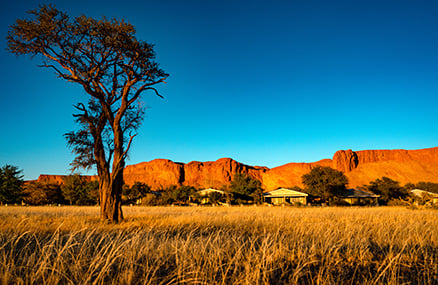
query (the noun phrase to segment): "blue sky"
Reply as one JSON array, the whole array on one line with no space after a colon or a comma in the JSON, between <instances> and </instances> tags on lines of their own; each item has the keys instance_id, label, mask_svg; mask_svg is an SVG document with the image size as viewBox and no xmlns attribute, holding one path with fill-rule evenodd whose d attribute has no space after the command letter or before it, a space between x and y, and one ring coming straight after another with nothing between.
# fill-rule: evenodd
<instances>
[{"instance_id":1,"label":"blue sky","mask_svg":"<svg viewBox=\"0 0 438 285\"><path fill-rule=\"evenodd\" d=\"M136 26L138 38L156 44L157 62L171 77L159 88L165 99L161 99L152 94L144 94L143 100L149 108L139 134L134 141L128 165L161 157L181 162L217 160L222 157L231 157L246 164L273 167L292 162L309 162L331 157L338 149L414 149L438 146L437 102L438 96L438 1L372 1L368 0L328 1L113 1L43 1L17 0L0 2L1 53L0 130L0 165L11 164L24 170L25 179L35 179L40 174L69 174L69 164L73 158L62 134L75 129L72 105L87 98L80 88L57 78L51 71L36 67L41 63L40 58L18 57L5 51L8 27L17 19L27 17L26 11L37 7L39 3L51 3L73 16L83 14L94 17L122 18Z\"/></svg>"}]
</instances>

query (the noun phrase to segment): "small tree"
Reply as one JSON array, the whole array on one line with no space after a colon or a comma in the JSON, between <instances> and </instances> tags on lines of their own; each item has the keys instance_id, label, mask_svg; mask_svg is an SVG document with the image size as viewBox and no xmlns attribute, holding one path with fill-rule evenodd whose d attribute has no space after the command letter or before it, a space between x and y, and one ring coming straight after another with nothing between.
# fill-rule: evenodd
<instances>
[{"instance_id":1,"label":"small tree","mask_svg":"<svg viewBox=\"0 0 438 285\"><path fill-rule=\"evenodd\" d=\"M63 195L64 195L65 199L69 201L70 205L94 205L98 202L97 198L98 187L97 183L93 181L89 182L79 175L75 174L76 175L71 175L64 178L64 183L61 187Z\"/></svg>"},{"instance_id":2,"label":"small tree","mask_svg":"<svg viewBox=\"0 0 438 285\"><path fill-rule=\"evenodd\" d=\"M51 6L42 5L39 9L30 11L31 19L17 20L15 25L11 26L8 35L8 50L17 55L40 55L43 59L42 67L51 69L62 79L80 85L89 96L88 103L79 103L75 106L78 111L74 116L80 126L79 130L65 135L76 156L72 164L74 168L89 168L96 165L99 181L101 212L101 219L117 222L123 219L121 200L125 162L129 149L144 116L144 106L139 100L142 93L149 90L160 96L155 86L163 82L168 75L160 69L154 60L155 56L153 45L143 41L137 40L134 26L122 20L104 18L100 20L82 16L72 19L65 13Z\"/></svg>"},{"instance_id":3,"label":"small tree","mask_svg":"<svg viewBox=\"0 0 438 285\"><path fill-rule=\"evenodd\" d=\"M259 204L262 200L262 194L263 190L262 190L260 180L254 179L248 175L243 173L236 173L234 176L229 188L231 192L233 197L237 200L247 200L245 201L251 200Z\"/></svg>"},{"instance_id":4,"label":"small tree","mask_svg":"<svg viewBox=\"0 0 438 285\"><path fill-rule=\"evenodd\" d=\"M213 205L217 205L224 200L225 200L225 195L217 191L213 191L209 193L208 193L207 197L209 202Z\"/></svg>"},{"instance_id":5,"label":"small tree","mask_svg":"<svg viewBox=\"0 0 438 285\"><path fill-rule=\"evenodd\" d=\"M15 203L19 203L22 193L23 175L21 175L22 171L18 167L10 165L4 165L0 170L0 204Z\"/></svg>"},{"instance_id":6,"label":"small tree","mask_svg":"<svg viewBox=\"0 0 438 285\"><path fill-rule=\"evenodd\" d=\"M23 191L23 199L26 204L34 205L57 204L62 204L66 202L62 194L61 187L59 184L51 183L31 182L26 184Z\"/></svg>"},{"instance_id":7,"label":"small tree","mask_svg":"<svg viewBox=\"0 0 438 285\"><path fill-rule=\"evenodd\" d=\"M139 182L135 182L130 188L128 185L124 185L122 194L126 197L126 202L128 203L132 203L136 201L138 199L140 199L144 197L149 193L151 192L151 189L147 184Z\"/></svg>"},{"instance_id":8,"label":"small tree","mask_svg":"<svg viewBox=\"0 0 438 285\"><path fill-rule=\"evenodd\" d=\"M171 187L167 190L167 194L168 196L170 201L180 203L184 203L184 204L188 203L189 200L191 195L195 192L195 188L190 186L182 186L178 187L174 186L175 187Z\"/></svg>"},{"instance_id":9,"label":"small tree","mask_svg":"<svg viewBox=\"0 0 438 285\"><path fill-rule=\"evenodd\" d=\"M418 189L434 193L438 193L438 183L426 182L422 181L415 184L409 183L404 186L405 189L408 190Z\"/></svg>"},{"instance_id":10,"label":"small tree","mask_svg":"<svg viewBox=\"0 0 438 285\"><path fill-rule=\"evenodd\" d=\"M348 183L348 179L342 172L329 167L316 166L309 173L302 176L302 182L305 186L305 191L314 196L321 197L324 202L329 202L330 199L338 193L345 190Z\"/></svg>"},{"instance_id":11,"label":"small tree","mask_svg":"<svg viewBox=\"0 0 438 285\"><path fill-rule=\"evenodd\" d=\"M380 203L385 204L392 200L404 199L408 197L409 195L408 191L404 187L400 186L398 181L393 180L387 177L382 177L381 179L377 179L371 182L367 187L368 191L370 191L380 196L380 200L379 198Z\"/></svg>"}]
</instances>

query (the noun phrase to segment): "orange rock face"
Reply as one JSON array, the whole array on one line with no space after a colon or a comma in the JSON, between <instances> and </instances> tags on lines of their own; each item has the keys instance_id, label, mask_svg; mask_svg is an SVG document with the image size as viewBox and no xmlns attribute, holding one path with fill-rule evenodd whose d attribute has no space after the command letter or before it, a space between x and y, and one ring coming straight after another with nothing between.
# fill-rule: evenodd
<instances>
[{"instance_id":1,"label":"orange rock face","mask_svg":"<svg viewBox=\"0 0 438 285\"><path fill-rule=\"evenodd\" d=\"M286 188L296 186L302 187L301 177L311 171L312 168L316 166L332 166L332 162L329 158L318 162L312 163L291 163L277 167L271 169L262 174L262 178L261 180L263 189L267 191L273 190L282 187Z\"/></svg>"},{"instance_id":2,"label":"orange rock face","mask_svg":"<svg viewBox=\"0 0 438 285\"><path fill-rule=\"evenodd\" d=\"M438 147L434 148L415 150L367 150L355 152L358 159L358 165L345 173L349 180L349 186L354 187L366 184L378 178L385 176L400 182L401 186L407 183L415 183L423 181L438 183Z\"/></svg>"},{"instance_id":3,"label":"orange rock face","mask_svg":"<svg viewBox=\"0 0 438 285\"><path fill-rule=\"evenodd\" d=\"M235 173L244 173L261 181L264 190L272 190L281 187L303 186L301 182L301 177L317 165L332 167L345 173L349 180L349 187L357 187L381 177L386 176L399 182L403 185L409 182L414 183L425 181L438 183L438 147L429 149L411 150L366 150L362 151L342 150L335 153L332 159L327 159L312 163L291 163L270 169L265 167L249 166L228 158L223 158L216 161L202 162L195 161L185 164L163 159L158 159L133 165L127 166L124 172L125 183L131 185L137 182L147 183L154 190L162 189L173 185L186 185L198 188L219 187L230 183ZM53 182L62 183L64 176L56 175L41 175L37 181L44 182ZM89 176L90 180L96 178Z\"/></svg>"},{"instance_id":4,"label":"orange rock face","mask_svg":"<svg viewBox=\"0 0 438 285\"><path fill-rule=\"evenodd\" d=\"M145 162L134 165L127 166L124 171L124 179L126 184L132 185L136 182L141 182L149 185L152 189L157 190L165 188L172 185L181 185L184 180L184 165L180 163L176 163L169 160L161 159L157 159L149 162Z\"/></svg>"},{"instance_id":5,"label":"orange rock face","mask_svg":"<svg viewBox=\"0 0 438 285\"><path fill-rule=\"evenodd\" d=\"M64 184L64 178L68 176L66 175L50 175L43 174L39 175L37 182L46 183L60 184ZM97 177L95 176L84 176L86 175L80 177L86 181L92 181L97 180Z\"/></svg>"},{"instance_id":6,"label":"orange rock face","mask_svg":"<svg viewBox=\"0 0 438 285\"><path fill-rule=\"evenodd\" d=\"M185 185L200 188L216 187L217 188L230 183L235 173L246 173L254 178L260 179L260 174L267 170L267 168L259 167L252 167L238 162L229 158L223 158L213 162L199 162L195 161L185 164L160 159L129 166L125 168L124 176L126 184L131 185L137 182L142 182L148 184L152 189L156 190L168 187L174 185Z\"/></svg>"},{"instance_id":7,"label":"orange rock face","mask_svg":"<svg viewBox=\"0 0 438 285\"><path fill-rule=\"evenodd\" d=\"M357 167L359 160L358 162L358 157L357 153L351 150L343 151L345 150L340 150L335 153L333 159L333 168L343 172L349 172Z\"/></svg>"}]
</instances>

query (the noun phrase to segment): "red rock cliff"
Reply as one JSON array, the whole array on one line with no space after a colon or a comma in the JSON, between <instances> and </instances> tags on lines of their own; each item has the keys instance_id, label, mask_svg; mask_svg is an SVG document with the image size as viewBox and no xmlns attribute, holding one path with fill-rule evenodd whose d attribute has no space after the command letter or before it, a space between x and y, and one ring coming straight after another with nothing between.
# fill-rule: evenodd
<instances>
[{"instance_id":1,"label":"red rock cliff","mask_svg":"<svg viewBox=\"0 0 438 285\"><path fill-rule=\"evenodd\" d=\"M193 186L197 188L219 187L230 183L235 173L245 173L257 179L261 179L261 173L269 169L261 167L254 167L243 164L229 158L223 158L216 161L200 162L194 161L186 164L173 162L169 160L159 159L134 165L127 166L124 173L125 183L131 185L137 182L142 182L148 184L151 188L155 190L168 187L172 185L184 185Z\"/></svg>"},{"instance_id":2,"label":"red rock cliff","mask_svg":"<svg viewBox=\"0 0 438 285\"><path fill-rule=\"evenodd\" d=\"M45 183L64 184L64 178L68 176L66 175L52 175L42 174L38 176L37 182ZM95 176L88 176L84 175L80 177L86 181L92 181L97 180L97 177Z\"/></svg>"},{"instance_id":3,"label":"red rock cliff","mask_svg":"<svg viewBox=\"0 0 438 285\"><path fill-rule=\"evenodd\" d=\"M357 167L358 163L358 157L357 153L352 151L353 150L340 150L335 153L333 159L333 168L343 172L349 172Z\"/></svg>"},{"instance_id":4,"label":"red rock cliff","mask_svg":"<svg viewBox=\"0 0 438 285\"><path fill-rule=\"evenodd\" d=\"M401 163L405 163L414 161L423 162L438 162L438 147L434 148L415 150L364 150L355 152L351 150L344 151L344 150L337 151L334 155L333 160L333 166L334 168L344 172L349 172L357 168L362 165L370 163L375 163L392 161Z\"/></svg>"},{"instance_id":5,"label":"red rock cliff","mask_svg":"<svg viewBox=\"0 0 438 285\"><path fill-rule=\"evenodd\" d=\"M426 181L438 183L438 147L434 148L415 150L367 150L354 152L350 152L343 157L344 154L336 153L333 159L333 164L336 169L344 171L349 180L349 187L355 187L360 186L383 176L385 176L400 182L403 185L410 182L415 183L422 181ZM353 164L349 163L353 156L357 156L357 164Z\"/></svg>"},{"instance_id":6,"label":"red rock cliff","mask_svg":"<svg viewBox=\"0 0 438 285\"><path fill-rule=\"evenodd\" d=\"M282 187L302 186L301 176L307 173L316 165L329 166L344 172L348 178L350 187L356 187L385 176L398 181L403 185L409 182L415 183L421 181L426 181L438 183L438 147L429 149L411 150L366 150L362 151L342 150L335 153L332 159L327 159L312 163L291 163L270 169L263 167L245 165L229 158L223 158L216 161L202 162L178 163L163 159L158 159L133 165L127 166L124 172L125 183L131 185L138 181L150 185L152 189L158 190L173 185L187 185L199 188L218 187L230 183L235 173L245 173L261 181L264 190L271 190ZM63 175L41 175L37 181L63 183ZM90 180L95 178L88 176Z\"/></svg>"},{"instance_id":7,"label":"red rock cliff","mask_svg":"<svg viewBox=\"0 0 438 285\"><path fill-rule=\"evenodd\" d=\"M181 185L184 180L184 165L180 163L176 163L172 161L164 159L157 159L149 162L145 162L133 165L127 166L124 171L124 179L126 184L132 185L136 182L141 182L149 185L152 189L157 190L173 185Z\"/></svg>"},{"instance_id":8,"label":"red rock cliff","mask_svg":"<svg viewBox=\"0 0 438 285\"><path fill-rule=\"evenodd\" d=\"M313 163L291 163L270 169L262 174L262 178L261 180L263 189L268 191L273 190L279 187L290 187L297 186L302 187L301 177L305 174L309 172L313 167L318 166L332 166L332 162L330 159L326 159Z\"/></svg>"}]
</instances>

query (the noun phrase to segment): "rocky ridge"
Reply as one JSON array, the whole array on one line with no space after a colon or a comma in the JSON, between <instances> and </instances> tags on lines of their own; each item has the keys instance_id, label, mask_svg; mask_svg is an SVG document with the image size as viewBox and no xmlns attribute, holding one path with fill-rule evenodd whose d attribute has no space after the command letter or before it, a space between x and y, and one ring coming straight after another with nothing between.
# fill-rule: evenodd
<instances>
[{"instance_id":1,"label":"rocky ridge","mask_svg":"<svg viewBox=\"0 0 438 285\"><path fill-rule=\"evenodd\" d=\"M217 188L230 183L235 173L244 173L261 181L263 188L268 191L281 187L303 186L301 182L301 176L307 173L316 165L332 167L345 173L349 180L349 187L356 187L385 176L398 181L403 185L409 182L415 183L421 181L426 181L438 183L438 147L426 149L414 150L365 150L361 151L343 150L337 151L331 159L326 159L312 163L291 163L270 169L266 167L250 166L236 161L230 158L222 158L216 161L199 162L195 161L186 164L164 159L157 159L147 162L126 166L124 173L125 183L131 185L136 182L142 182L148 184L152 189L157 190L173 185L186 185L198 188L216 187ZM38 180L43 182L62 182L62 177L55 175L41 175Z\"/></svg>"}]
</instances>

